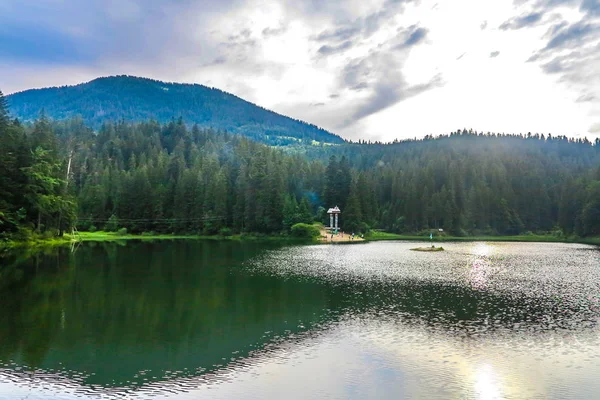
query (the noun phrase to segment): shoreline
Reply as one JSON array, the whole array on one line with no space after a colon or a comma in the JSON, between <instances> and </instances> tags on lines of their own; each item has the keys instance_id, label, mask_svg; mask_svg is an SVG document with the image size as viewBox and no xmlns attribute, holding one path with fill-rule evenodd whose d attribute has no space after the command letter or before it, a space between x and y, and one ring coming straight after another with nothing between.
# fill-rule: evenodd
<instances>
[{"instance_id":1,"label":"shoreline","mask_svg":"<svg viewBox=\"0 0 600 400\"><path fill-rule=\"evenodd\" d=\"M507 242L532 242L555 243L574 243L594 245L600 245L600 237L576 238L560 238L548 235L525 235L503 236L466 236L462 237L454 236L435 237L431 241L428 237L412 235L403 235L384 232L377 232L364 238L368 241L403 240L408 241L420 241L433 244L447 242L480 242L484 241Z\"/></svg>"},{"instance_id":2,"label":"shoreline","mask_svg":"<svg viewBox=\"0 0 600 400\"><path fill-rule=\"evenodd\" d=\"M181 235L161 234L153 235L129 234L121 235L111 232L98 231L93 233L87 232L82 232L74 238L68 234L61 238L35 238L29 241L14 241L0 242L0 251L6 251L19 248L38 248L69 245L73 243L90 242L110 242L136 240L144 241L159 240L206 240L225 241L229 240L238 241L277 241L302 244L354 244L381 241L419 241L433 244L447 242L483 242L487 241L502 242L574 243L600 246L600 237L578 238L558 238L553 236L539 235L491 236L473 236L459 237L453 236L437 237L432 240L426 237L413 235L403 235L384 232L375 232L364 237L364 239L356 238L353 242L349 239L329 241L319 237L311 239L290 236L238 234L229 236L213 235Z\"/></svg>"},{"instance_id":3,"label":"shoreline","mask_svg":"<svg viewBox=\"0 0 600 400\"><path fill-rule=\"evenodd\" d=\"M291 236L259 235L253 235L249 234L243 235L238 234L229 236L215 235L187 235L159 234L153 235L131 234L120 235L114 232L99 231L94 233L88 232L81 232L75 237L67 233L63 237L43 238L37 238L27 241L12 241L0 242L0 251L22 248L37 248L61 246L86 242L112 242L138 240L143 241L166 240L202 240L225 241L282 241L293 243L315 243L313 239L300 238Z\"/></svg>"},{"instance_id":4,"label":"shoreline","mask_svg":"<svg viewBox=\"0 0 600 400\"><path fill-rule=\"evenodd\" d=\"M324 244L344 244L353 243L366 242L367 240L357 235L356 234L353 240L350 233L346 232L341 232L337 235L331 235L325 227L320 226L320 235L317 239L319 243Z\"/></svg>"}]
</instances>

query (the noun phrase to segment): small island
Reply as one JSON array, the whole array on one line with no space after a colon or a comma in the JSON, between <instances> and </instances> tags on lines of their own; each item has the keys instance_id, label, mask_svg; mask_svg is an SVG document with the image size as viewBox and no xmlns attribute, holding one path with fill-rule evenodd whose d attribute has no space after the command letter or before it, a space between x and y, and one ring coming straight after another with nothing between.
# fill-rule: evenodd
<instances>
[{"instance_id":1,"label":"small island","mask_svg":"<svg viewBox=\"0 0 600 400\"><path fill-rule=\"evenodd\" d=\"M433 245L430 247L421 247L409 249L413 251L430 252L435 252L444 251L444 248L442 247L436 247Z\"/></svg>"}]
</instances>

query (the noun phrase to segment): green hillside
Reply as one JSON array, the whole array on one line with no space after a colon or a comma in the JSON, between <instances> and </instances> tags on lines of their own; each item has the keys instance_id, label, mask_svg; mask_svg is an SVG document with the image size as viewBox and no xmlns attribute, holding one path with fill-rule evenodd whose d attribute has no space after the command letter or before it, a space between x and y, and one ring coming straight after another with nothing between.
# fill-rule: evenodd
<instances>
[{"instance_id":1,"label":"green hillside","mask_svg":"<svg viewBox=\"0 0 600 400\"><path fill-rule=\"evenodd\" d=\"M123 120L133 122L146 121L152 119L165 124L173 119L182 118L185 123L239 134L272 145L288 145L303 142L344 143L343 139L316 126L275 113L220 90L196 84L167 83L150 79L127 76L117 76L96 79L80 85L28 90L7 96L11 114L25 121L33 121L38 118L42 109L50 119L62 120L80 116L88 126L98 129L106 122Z\"/></svg>"}]
</instances>

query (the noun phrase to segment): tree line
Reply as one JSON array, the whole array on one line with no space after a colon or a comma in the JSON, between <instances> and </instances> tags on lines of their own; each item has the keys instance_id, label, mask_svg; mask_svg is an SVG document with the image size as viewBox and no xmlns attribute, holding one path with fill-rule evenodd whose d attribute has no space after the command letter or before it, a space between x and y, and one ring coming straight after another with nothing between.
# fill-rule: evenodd
<instances>
[{"instance_id":1,"label":"tree line","mask_svg":"<svg viewBox=\"0 0 600 400\"><path fill-rule=\"evenodd\" d=\"M456 235L487 234L513 235L532 231L584 236L600 234L600 143L550 136L484 134L463 130L439 137L390 143L349 143L327 146L270 147L224 131L188 126L180 119L163 124L153 121L138 123L105 123L97 133L76 118L55 123L42 114L35 123L25 125L9 117L4 99L0 97L0 220L0 234L6 237L33 231L57 236L74 226L82 230L116 230L124 228L131 232L215 234L250 233L273 234L288 233L295 223L328 222L326 209L338 205L341 209L341 226L345 231L364 232L374 228L400 233L416 233L439 228Z\"/></svg>"}]
</instances>

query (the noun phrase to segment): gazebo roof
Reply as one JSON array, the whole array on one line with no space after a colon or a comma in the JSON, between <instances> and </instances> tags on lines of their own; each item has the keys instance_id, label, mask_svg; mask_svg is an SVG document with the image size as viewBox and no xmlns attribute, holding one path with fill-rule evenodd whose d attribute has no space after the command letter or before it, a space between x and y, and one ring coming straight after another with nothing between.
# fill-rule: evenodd
<instances>
[{"instance_id":1,"label":"gazebo roof","mask_svg":"<svg viewBox=\"0 0 600 400\"><path fill-rule=\"evenodd\" d=\"M338 206L333 207L335 208L331 208L326 212L329 214L334 214L341 213L340 208L339 210Z\"/></svg>"}]
</instances>

